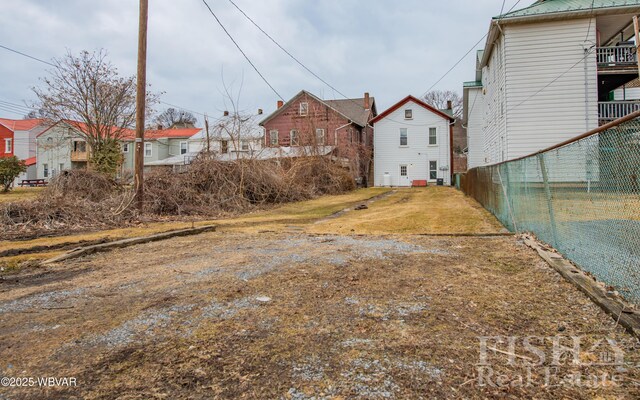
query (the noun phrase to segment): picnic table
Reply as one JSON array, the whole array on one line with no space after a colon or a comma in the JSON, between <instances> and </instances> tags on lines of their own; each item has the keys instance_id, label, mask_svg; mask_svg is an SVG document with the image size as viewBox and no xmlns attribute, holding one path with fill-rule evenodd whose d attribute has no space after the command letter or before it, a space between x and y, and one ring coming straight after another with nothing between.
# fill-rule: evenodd
<instances>
[{"instance_id":1,"label":"picnic table","mask_svg":"<svg viewBox=\"0 0 640 400\"><path fill-rule=\"evenodd\" d=\"M23 179L20 184L20 186L25 187L25 186L34 187L46 186L48 182L44 179Z\"/></svg>"}]
</instances>

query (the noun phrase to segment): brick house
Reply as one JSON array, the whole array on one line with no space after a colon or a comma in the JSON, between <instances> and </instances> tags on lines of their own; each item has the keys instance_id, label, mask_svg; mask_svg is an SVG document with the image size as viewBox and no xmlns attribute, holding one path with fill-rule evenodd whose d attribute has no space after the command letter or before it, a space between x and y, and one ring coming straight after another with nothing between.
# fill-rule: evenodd
<instances>
[{"instance_id":1,"label":"brick house","mask_svg":"<svg viewBox=\"0 0 640 400\"><path fill-rule=\"evenodd\" d=\"M265 148L282 147L297 147L304 148L308 155L332 154L335 160L339 161L352 172L353 176L366 186L372 172L373 150L373 129L369 122L377 115L375 100L366 93L363 98L336 100L323 100L304 90L303 90L285 103L278 101L276 110L258 124L264 128L264 144Z\"/></svg>"}]
</instances>

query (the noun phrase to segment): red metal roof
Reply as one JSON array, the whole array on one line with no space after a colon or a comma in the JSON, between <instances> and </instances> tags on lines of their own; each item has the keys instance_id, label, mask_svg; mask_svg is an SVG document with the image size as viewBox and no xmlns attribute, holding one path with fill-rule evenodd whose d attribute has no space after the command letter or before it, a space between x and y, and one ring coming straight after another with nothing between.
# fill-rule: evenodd
<instances>
[{"instance_id":1,"label":"red metal roof","mask_svg":"<svg viewBox=\"0 0 640 400\"><path fill-rule=\"evenodd\" d=\"M43 123L45 121L42 119L30 119L16 120L12 119L0 118L0 123L13 131L26 131L30 130Z\"/></svg>"},{"instance_id":2,"label":"red metal roof","mask_svg":"<svg viewBox=\"0 0 640 400\"><path fill-rule=\"evenodd\" d=\"M411 95L409 95L370 121L371 124L377 122L397 110L405 104L410 101L412 101L422 107L450 121L456 121L453 117L435 108Z\"/></svg>"},{"instance_id":3,"label":"red metal roof","mask_svg":"<svg viewBox=\"0 0 640 400\"><path fill-rule=\"evenodd\" d=\"M152 140L164 138L188 138L201 131L201 128L187 128L183 129L164 129L160 130L154 129L145 130L145 139L152 139ZM123 140L134 140L136 135L135 130L125 128L120 134L118 139ZM85 133L87 132L87 127L85 123L73 121L74 122L66 122L73 127L76 128ZM115 127L111 127L111 133L116 133L119 129ZM43 134L57 124L57 123L38 135L39 136Z\"/></svg>"},{"instance_id":4,"label":"red metal roof","mask_svg":"<svg viewBox=\"0 0 640 400\"><path fill-rule=\"evenodd\" d=\"M24 161L27 166L35 165L36 163L36 157L32 157L25 160Z\"/></svg>"}]
</instances>

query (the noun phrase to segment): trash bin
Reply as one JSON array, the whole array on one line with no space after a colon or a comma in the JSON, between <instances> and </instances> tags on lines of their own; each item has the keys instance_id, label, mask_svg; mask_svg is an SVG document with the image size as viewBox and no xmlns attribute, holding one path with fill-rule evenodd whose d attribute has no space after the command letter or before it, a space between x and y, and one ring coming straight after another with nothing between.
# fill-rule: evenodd
<instances>
[{"instance_id":1,"label":"trash bin","mask_svg":"<svg viewBox=\"0 0 640 400\"><path fill-rule=\"evenodd\" d=\"M438 178L437 181L437 186L443 186L444 184L444 179L442 178Z\"/></svg>"}]
</instances>

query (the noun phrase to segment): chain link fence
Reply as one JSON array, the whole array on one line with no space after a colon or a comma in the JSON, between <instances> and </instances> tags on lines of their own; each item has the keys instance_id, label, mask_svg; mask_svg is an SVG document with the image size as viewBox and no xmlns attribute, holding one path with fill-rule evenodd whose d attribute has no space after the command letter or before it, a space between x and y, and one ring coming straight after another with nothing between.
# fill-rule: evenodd
<instances>
[{"instance_id":1,"label":"chain link fence","mask_svg":"<svg viewBox=\"0 0 640 400\"><path fill-rule=\"evenodd\" d=\"M499 164L471 169L461 179L460 186L463 191L477 200L513 232L531 232L598 279L611 286L635 304L640 304L640 120L625 118L607 125L591 134L569 143L523 158Z\"/></svg>"}]
</instances>

